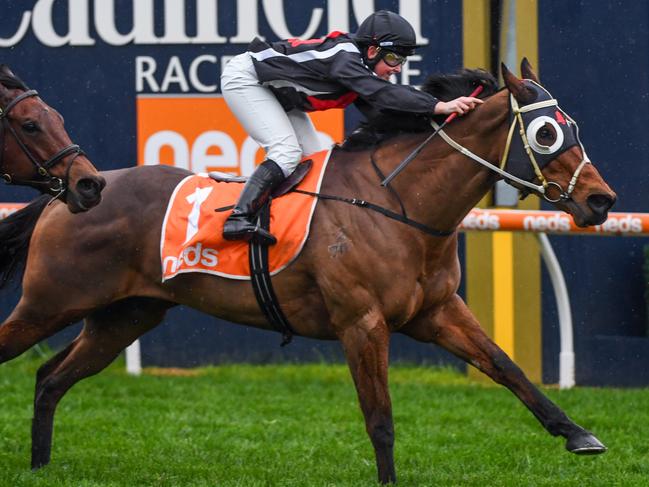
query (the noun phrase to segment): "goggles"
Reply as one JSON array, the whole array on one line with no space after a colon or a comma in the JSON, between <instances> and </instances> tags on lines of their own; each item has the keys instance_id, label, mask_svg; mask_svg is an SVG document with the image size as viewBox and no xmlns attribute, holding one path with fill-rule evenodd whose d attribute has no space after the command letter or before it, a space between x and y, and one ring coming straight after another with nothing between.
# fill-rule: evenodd
<instances>
[{"instance_id":1,"label":"goggles","mask_svg":"<svg viewBox=\"0 0 649 487\"><path fill-rule=\"evenodd\" d=\"M407 59L407 56L400 55L395 52L387 50L382 50L379 48L382 54L381 58L388 66L392 67L396 67L401 65L405 63Z\"/></svg>"}]
</instances>

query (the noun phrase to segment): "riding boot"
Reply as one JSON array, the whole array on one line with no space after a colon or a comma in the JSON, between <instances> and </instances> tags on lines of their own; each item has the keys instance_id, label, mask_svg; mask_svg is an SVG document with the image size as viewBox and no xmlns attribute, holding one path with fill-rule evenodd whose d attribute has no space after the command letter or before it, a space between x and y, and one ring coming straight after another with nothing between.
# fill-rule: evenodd
<instances>
[{"instance_id":1,"label":"riding boot","mask_svg":"<svg viewBox=\"0 0 649 487\"><path fill-rule=\"evenodd\" d=\"M255 221L259 212L267 201L274 188L282 182L285 178L283 171L274 161L267 159L255 170L246 183L232 212L225 222L223 230L223 238L227 240L242 240L249 241L254 238L260 243L266 245L272 245L276 243L276 238L269 232L261 228Z\"/></svg>"}]
</instances>

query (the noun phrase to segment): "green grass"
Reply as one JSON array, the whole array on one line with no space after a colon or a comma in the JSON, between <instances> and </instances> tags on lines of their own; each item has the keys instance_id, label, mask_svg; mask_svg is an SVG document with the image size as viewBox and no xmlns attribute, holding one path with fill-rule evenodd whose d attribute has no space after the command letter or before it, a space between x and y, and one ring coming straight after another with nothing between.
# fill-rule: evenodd
<instances>
[{"instance_id":1,"label":"green grass","mask_svg":"<svg viewBox=\"0 0 649 487\"><path fill-rule=\"evenodd\" d=\"M195 376L126 376L121 363L78 385L62 400L57 412L51 465L32 474L29 467L33 380L39 363L32 358L21 358L0 367L0 486L287 486L375 486L375 462L349 375L344 365L225 366L197 370ZM596 457L579 457L564 451L564 440L548 435L525 408L504 388L479 385L452 371L400 366L391 368L390 377L396 433L395 460L400 486L649 486L649 390L579 389L568 391L546 391L574 420L595 432L611 451Z\"/></svg>"}]
</instances>

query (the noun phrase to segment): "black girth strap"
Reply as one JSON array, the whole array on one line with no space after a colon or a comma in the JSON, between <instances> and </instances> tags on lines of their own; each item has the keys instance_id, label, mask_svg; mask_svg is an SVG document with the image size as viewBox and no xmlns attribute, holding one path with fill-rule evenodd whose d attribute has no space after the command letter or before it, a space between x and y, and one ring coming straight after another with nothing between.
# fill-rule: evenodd
<instances>
[{"instance_id":1,"label":"black girth strap","mask_svg":"<svg viewBox=\"0 0 649 487\"><path fill-rule=\"evenodd\" d=\"M284 314L281 308L273 288L269 269L268 256L268 245L261 245L252 239L249 245L249 262L252 286L259 306L267 319L272 326L283 335L283 340L280 346L285 346L291 342L292 338L295 333L288 320ZM271 198L267 204L263 207L258 217L258 224L265 230L270 231L270 210Z\"/></svg>"}]
</instances>

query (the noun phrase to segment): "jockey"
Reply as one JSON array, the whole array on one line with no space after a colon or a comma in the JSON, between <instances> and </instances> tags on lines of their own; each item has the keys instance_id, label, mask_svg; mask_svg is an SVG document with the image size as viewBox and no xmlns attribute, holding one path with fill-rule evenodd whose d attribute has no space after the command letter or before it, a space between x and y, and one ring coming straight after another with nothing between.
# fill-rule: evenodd
<instances>
[{"instance_id":1,"label":"jockey","mask_svg":"<svg viewBox=\"0 0 649 487\"><path fill-rule=\"evenodd\" d=\"M266 152L266 159L249 178L231 214L225 222L223 236L227 240L251 240L254 236L260 243L275 244L274 236L255 225L256 215L276 186L292 173L304 155L308 155L324 149L306 112L345 107L353 102L366 115L372 110L389 110L427 114L465 114L483 101L465 96L448 102L443 102L410 86L394 84L389 81L390 75L401 72L401 66L417 47L414 29L404 18L390 11L380 10L369 16L359 27L355 35L335 31L320 39L306 40L290 39L269 44L257 38L249 45L249 50L231 59L224 69L221 78L222 93L229 107L247 132Z\"/></svg>"}]
</instances>

